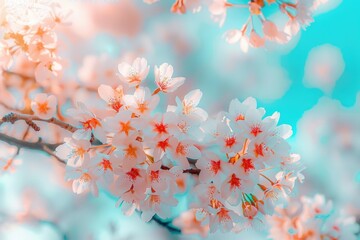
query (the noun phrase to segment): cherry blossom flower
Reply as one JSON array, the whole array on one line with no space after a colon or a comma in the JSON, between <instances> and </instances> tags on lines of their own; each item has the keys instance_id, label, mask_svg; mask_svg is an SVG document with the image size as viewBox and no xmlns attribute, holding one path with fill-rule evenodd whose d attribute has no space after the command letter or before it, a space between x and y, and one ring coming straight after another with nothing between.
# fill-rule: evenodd
<instances>
[{"instance_id":1,"label":"cherry blossom flower","mask_svg":"<svg viewBox=\"0 0 360 240\"><path fill-rule=\"evenodd\" d=\"M96 153L96 155L90 159L90 162L86 164L93 170L98 179L102 179L104 182L105 186L106 186L112 183L115 175L114 174L114 169L116 165L115 156L111 156L101 153Z\"/></svg>"},{"instance_id":2,"label":"cherry blossom flower","mask_svg":"<svg viewBox=\"0 0 360 240\"><path fill-rule=\"evenodd\" d=\"M212 2L210 6L209 5L209 10L212 15L212 17L216 23L217 21L221 27L224 23L226 18L226 14L227 8L232 6L233 5L226 0L212 0Z\"/></svg>"},{"instance_id":3,"label":"cherry blossom flower","mask_svg":"<svg viewBox=\"0 0 360 240\"><path fill-rule=\"evenodd\" d=\"M159 91L165 92L165 93L169 92L173 92L184 83L185 79L186 78L180 77L172 78L173 72L173 67L167 63L163 63L159 68L156 65L154 70L155 72L155 81L158 87Z\"/></svg>"},{"instance_id":4,"label":"cherry blossom flower","mask_svg":"<svg viewBox=\"0 0 360 240\"><path fill-rule=\"evenodd\" d=\"M113 117L107 118L105 119L106 125L105 129L116 134L115 138L127 137L133 134L137 131L137 126L133 123L137 120L136 119L134 120L132 116L132 112L130 111L125 110L118 113Z\"/></svg>"},{"instance_id":5,"label":"cherry blossom flower","mask_svg":"<svg viewBox=\"0 0 360 240\"><path fill-rule=\"evenodd\" d=\"M171 206L176 206L177 204L177 200L171 195L166 196L162 193L154 192L150 190L142 204L141 207L143 211L141 217L145 222L147 222L156 214L160 217L164 219L168 218L171 214L170 209Z\"/></svg>"},{"instance_id":6,"label":"cherry blossom flower","mask_svg":"<svg viewBox=\"0 0 360 240\"><path fill-rule=\"evenodd\" d=\"M98 89L99 96L107 103L109 107L119 113L120 107L121 109L124 104L122 98L124 95L124 91L123 86L120 85L120 86L115 89L110 86L106 85L100 85Z\"/></svg>"},{"instance_id":7,"label":"cherry blossom flower","mask_svg":"<svg viewBox=\"0 0 360 240\"><path fill-rule=\"evenodd\" d=\"M197 90L193 90L184 96L184 98L182 101L178 98L176 98L177 106L175 109L170 107L171 112L174 109L176 113L177 112L190 117L200 121L204 121L207 119L208 115L206 111L201 108L197 107L200 101L202 96L202 92L198 89Z\"/></svg>"},{"instance_id":8,"label":"cherry blossom flower","mask_svg":"<svg viewBox=\"0 0 360 240\"><path fill-rule=\"evenodd\" d=\"M231 44L234 44L238 42L240 43L240 47L243 52L248 52L249 46L249 40L248 36L245 35L246 28L244 28L240 30L235 29L227 31L224 36L227 42ZM244 27L246 27L245 25ZM254 41L253 39L252 41Z\"/></svg>"},{"instance_id":9,"label":"cherry blossom flower","mask_svg":"<svg viewBox=\"0 0 360 240\"><path fill-rule=\"evenodd\" d=\"M146 160L145 153L143 149L142 143L136 140L137 136L136 135L132 135L132 136L113 139L113 145L117 147L117 149L115 153L115 155L121 159L121 164L124 169L127 169L135 167L138 164L142 163Z\"/></svg>"},{"instance_id":10,"label":"cherry blossom flower","mask_svg":"<svg viewBox=\"0 0 360 240\"><path fill-rule=\"evenodd\" d=\"M43 62L37 65L36 69L35 70L35 76L38 82L45 86L49 86L53 82L60 79L61 75L62 67L60 63L56 61L52 61L54 62Z\"/></svg>"},{"instance_id":11,"label":"cherry blossom flower","mask_svg":"<svg viewBox=\"0 0 360 240\"><path fill-rule=\"evenodd\" d=\"M61 145L56 148L56 155L60 158L66 160L67 160L67 165L76 167L80 165L81 166L84 162L89 160L90 157L88 151L91 145L89 141L85 140L78 140L71 138L64 138L65 143Z\"/></svg>"},{"instance_id":12,"label":"cherry blossom flower","mask_svg":"<svg viewBox=\"0 0 360 240\"><path fill-rule=\"evenodd\" d=\"M125 62L120 63L118 66L118 70L120 74L120 78L130 86L136 86L140 84L147 76L150 68L147 64L147 60L143 58L136 58L131 65Z\"/></svg>"},{"instance_id":13,"label":"cherry blossom flower","mask_svg":"<svg viewBox=\"0 0 360 240\"><path fill-rule=\"evenodd\" d=\"M133 95L125 95L123 98L124 101L126 106L137 114L141 115L145 115L154 110L157 105L159 101L159 96L156 95L152 96L148 88L138 87L135 91Z\"/></svg>"},{"instance_id":14,"label":"cherry blossom flower","mask_svg":"<svg viewBox=\"0 0 360 240\"><path fill-rule=\"evenodd\" d=\"M106 142L106 134L102 126L101 120L96 117L86 106L86 105L80 102L78 102L75 108L68 109L67 113L79 122L80 126L78 130L74 132L73 137L76 139L81 140L79 139L89 140L92 138L92 134L99 140L102 142Z\"/></svg>"},{"instance_id":15,"label":"cherry blossom flower","mask_svg":"<svg viewBox=\"0 0 360 240\"><path fill-rule=\"evenodd\" d=\"M263 28L264 36L268 39L274 41L276 41L280 43L284 43L288 42L289 39L287 34L279 30L278 28L273 22L269 21L264 21L263 24Z\"/></svg>"},{"instance_id":16,"label":"cherry blossom flower","mask_svg":"<svg viewBox=\"0 0 360 240\"><path fill-rule=\"evenodd\" d=\"M39 93L41 94L37 94L33 101L31 103L31 108L35 115L43 119L49 119L54 116L56 112L57 104L57 100L55 96L53 95L48 96L47 94Z\"/></svg>"},{"instance_id":17,"label":"cherry blossom flower","mask_svg":"<svg viewBox=\"0 0 360 240\"><path fill-rule=\"evenodd\" d=\"M72 180L72 188L74 193L79 194L90 192L95 196L99 195L98 194L97 178L95 174L87 169L67 166L66 176L67 180Z\"/></svg>"},{"instance_id":18,"label":"cherry blossom flower","mask_svg":"<svg viewBox=\"0 0 360 240\"><path fill-rule=\"evenodd\" d=\"M173 160L176 160L176 163L183 167L185 169L189 168L190 166L188 161L188 157L190 159L199 159L201 155L201 153L198 148L192 144L190 140L184 141L178 141L174 138L170 139L170 144L176 148L170 150L171 156Z\"/></svg>"}]
</instances>

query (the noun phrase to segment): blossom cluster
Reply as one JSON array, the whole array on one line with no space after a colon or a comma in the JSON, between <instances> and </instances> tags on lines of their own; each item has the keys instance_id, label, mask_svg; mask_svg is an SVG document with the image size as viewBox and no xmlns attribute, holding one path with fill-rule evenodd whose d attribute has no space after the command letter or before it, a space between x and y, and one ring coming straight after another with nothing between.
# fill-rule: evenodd
<instances>
[{"instance_id":1,"label":"blossom cluster","mask_svg":"<svg viewBox=\"0 0 360 240\"><path fill-rule=\"evenodd\" d=\"M236 99L231 101L228 112L221 112L214 118L210 118L205 110L198 106L203 93L197 89L186 94L183 99L176 98L176 106L168 105L165 112L160 112L157 108L160 98L159 94L172 93L185 82L185 77L173 77L173 67L166 63L154 67L154 77L157 88L153 91L143 85L150 69L146 59L137 57L131 64L123 62L118 65L119 86L100 85L98 89L99 96L105 103L106 109L100 109L106 117L99 117L83 103L78 102L66 112L68 117L77 123L71 137L65 137L64 143L56 148L56 155L66 161L66 178L72 182L73 191L79 194L91 191L96 196L100 186L119 197L118 204L127 215L137 210L141 211L143 220L148 221L156 214L163 219L171 216L171 207L177 206L176 194L192 189L190 208L195 211L201 226L208 224L212 232L220 228L223 232L262 224L264 216L272 213L275 204L291 192L297 179L302 180L300 156L290 153L290 147L286 140L292 134L291 127L287 125L278 125L279 113L264 117L265 110L257 107L255 99L249 98L242 102ZM49 119L55 113L56 103L54 97L41 94L32 103L33 112L40 118ZM189 179L189 174L194 176L196 187Z\"/></svg>"},{"instance_id":2,"label":"blossom cluster","mask_svg":"<svg viewBox=\"0 0 360 240\"><path fill-rule=\"evenodd\" d=\"M21 56L36 64L35 73L36 80L41 84L45 86L49 84L49 80L53 80L60 79L62 74L62 60L58 55L57 51L58 41L58 37L55 31L56 26L60 24L66 24L65 20L69 14L63 11L57 2L46 0L24 1L16 1L4 0L1 7L0 12L2 17L0 21L0 67L3 69L9 69L12 65L14 58Z\"/></svg>"},{"instance_id":3,"label":"blossom cluster","mask_svg":"<svg viewBox=\"0 0 360 240\"><path fill-rule=\"evenodd\" d=\"M278 1L272 0L243 0L242 3L235 3L229 0L176 0L171 9L172 12L184 14L188 8L197 13L203 5L207 6L213 20L221 26L225 23L227 13L229 9L247 9L249 16L243 25L238 29L233 29L226 32L224 36L227 42L231 44L239 43L242 51L247 52L250 46L255 48L264 47L267 41L276 42L282 44L286 43L299 32L300 28L305 28L313 22L313 12L323 3L327 0L282 0ZM268 12L274 12L284 15L287 20L284 28L280 22L275 24ZM151 4L157 2L157 0L144 0L145 3Z\"/></svg>"},{"instance_id":4,"label":"blossom cluster","mask_svg":"<svg viewBox=\"0 0 360 240\"><path fill-rule=\"evenodd\" d=\"M290 201L288 206L284 207L276 206L276 212L273 216L268 217L268 221L271 226L270 231L270 237L273 239L330 239L346 239L348 240L357 239L356 235L359 229L359 227L354 217L349 217L343 213L335 212L331 201L326 201L325 197L321 195L316 195L312 198L302 197L300 201Z\"/></svg>"}]
</instances>

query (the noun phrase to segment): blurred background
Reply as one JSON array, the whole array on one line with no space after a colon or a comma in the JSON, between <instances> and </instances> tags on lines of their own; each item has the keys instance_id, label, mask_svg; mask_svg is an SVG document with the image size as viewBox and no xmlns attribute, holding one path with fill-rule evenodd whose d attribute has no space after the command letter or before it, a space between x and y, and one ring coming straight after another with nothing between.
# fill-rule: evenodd
<instances>
[{"instance_id":1,"label":"blurred background","mask_svg":"<svg viewBox=\"0 0 360 240\"><path fill-rule=\"evenodd\" d=\"M258 100L259 106L264 107L269 115L276 111L281 113L280 123L291 124L295 133L290 139L293 151L300 154L305 164L305 183L300 186L297 195L323 194L336 205L360 217L360 108L360 16L357 12L360 7L360 1L329 0L318 12L311 26L285 45L269 45L265 48L251 50L243 54L238 44L230 45L224 41L223 35L226 30L241 26L247 17L245 10L231 11L224 26L220 28L212 21L206 9L196 14L188 13L184 15L173 14L169 11L173 1L164 0L152 5L145 4L140 0L78 0L63 2L65 8L73 11L69 19L72 25L63 27L60 32L61 55L67 62L65 79L97 85L89 71L105 71L105 67L116 71L118 62L138 56L146 57L151 65L159 65L165 61L174 66L176 76L185 76L187 81L180 91L180 95L198 87L204 94L200 105L212 114L227 109L231 99L236 98L243 100L251 95ZM202 239L198 236L173 236L156 223L143 224L138 215L126 218L115 206L116 199L102 191L99 197L74 195L64 179L64 168L44 155L36 152L22 151L17 158L18 164L11 173L0 170L0 239L120 239ZM248 231L238 235L225 234L226 239L266 239L267 233ZM219 233L206 239L217 239L224 236ZM80 92L75 95L80 99L85 96ZM152 86L153 82L150 77L147 82ZM175 101L171 95L169 101ZM4 145L1 151L5 154Z\"/></svg>"}]
</instances>

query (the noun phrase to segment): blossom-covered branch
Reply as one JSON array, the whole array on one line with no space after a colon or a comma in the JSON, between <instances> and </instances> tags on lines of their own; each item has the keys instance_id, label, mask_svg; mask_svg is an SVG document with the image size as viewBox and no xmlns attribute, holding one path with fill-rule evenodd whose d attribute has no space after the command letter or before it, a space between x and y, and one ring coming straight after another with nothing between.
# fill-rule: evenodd
<instances>
[{"instance_id":1,"label":"blossom-covered branch","mask_svg":"<svg viewBox=\"0 0 360 240\"><path fill-rule=\"evenodd\" d=\"M176 0L171 8L171 12L183 14L189 9L194 12L200 11L203 6L208 7L212 19L221 26L223 26L227 17L227 14L230 9L235 10L242 10L247 11L249 16L243 25L238 29L233 29L226 32L225 37L226 41L231 44L239 43L240 47L244 52L248 51L249 46L256 48L264 47L267 42L276 42L282 44L286 43L299 32L300 28L304 29L313 22L312 15L319 5L327 1L321 0L244 0L240 1L224 0ZM284 28L280 27L282 22L275 23L271 16L266 14L270 11L274 13L274 9L277 14L282 14L288 20ZM160 0L144 0L145 3L152 4Z\"/></svg>"},{"instance_id":2,"label":"blossom-covered branch","mask_svg":"<svg viewBox=\"0 0 360 240\"><path fill-rule=\"evenodd\" d=\"M290 153L290 148L285 139L291 135L291 128L287 125L277 126L279 113L264 118L265 110L257 107L255 99L249 98L242 102L236 99L231 102L228 111L219 113L211 118L204 109L198 107L203 93L199 89L191 91L182 98L176 98L176 106L169 105L164 112L155 111L162 94L174 93L184 83L185 78L173 76L174 71L172 66L166 63L154 67L154 77L157 88L152 91L143 85L151 68L145 58L137 58L131 63L123 62L118 65L119 82L117 86L100 85L98 89L99 101L103 103L99 107L89 106L79 101L65 111L65 117L75 125L70 125L55 118L58 102L54 95L39 93L33 98L30 104L33 115L13 113L5 116L2 121L13 123L23 120L36 131L42 132L36 121L58 126L71 133L71 137L63 137L64 143L56 147L55 155L66 163L66 178L72 182L74 192L80 194L90 191L97 196L99 186L119 197L118 203L127 215L139 210L143 219L147 222L156 215L163 219L171 217L171 209L178 204L174 194L182 193L194 188L190 210L195 212L201 225L213 232L219 228L223 231L235 230L244 226L251 226L257 223L264 223L263 217L270 213L277 200L287 196L292 190L297 179L302 180L300 158ZM42 150L52 154L51 149L43 147ZM94 112L102 112L102 118ZM189 180L190 175L194 178L194 182ZM109 186L117 186L115 191ZM98 140L95 144L93 138Z\"/></svg>"}]
</instances>

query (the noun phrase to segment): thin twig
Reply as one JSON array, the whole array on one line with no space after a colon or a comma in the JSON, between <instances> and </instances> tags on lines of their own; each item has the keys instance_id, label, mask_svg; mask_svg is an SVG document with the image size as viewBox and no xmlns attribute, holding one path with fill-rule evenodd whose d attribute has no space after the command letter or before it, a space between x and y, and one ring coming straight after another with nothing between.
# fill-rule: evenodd
<instances>
[{"instance_id":1,"label":"thin twig","mask_svg":"<svg viewBox=\"0 0 360 240\"><path fill-rule=\"evenodd\" d=\"M3 117L0 123L0 126L2 122L9 122L13 124L17 121L22 120L24 120L28 125L34 129L34 130L39 131L40 129L37 125L32 122L34 121L38 121L50 123L58 126L66 130L72 132L76 132L77 128L67 123L55 118L46 119L42 119L36 116L32 115L23 114L17 113L9 113Z\"/></svg>"},{"instance_id":2,"label":"thin twig","mask_svg":"<svg viewBox=\"0 0 360 240\"><path fill-rule=\"evenodd\" d=\"M44 151L53 157L59 162L62 164L66 164L66 161L65 161L61 159L50 149L45 145L43 147L43 151Z\"/></svg>"}]
</instances>

